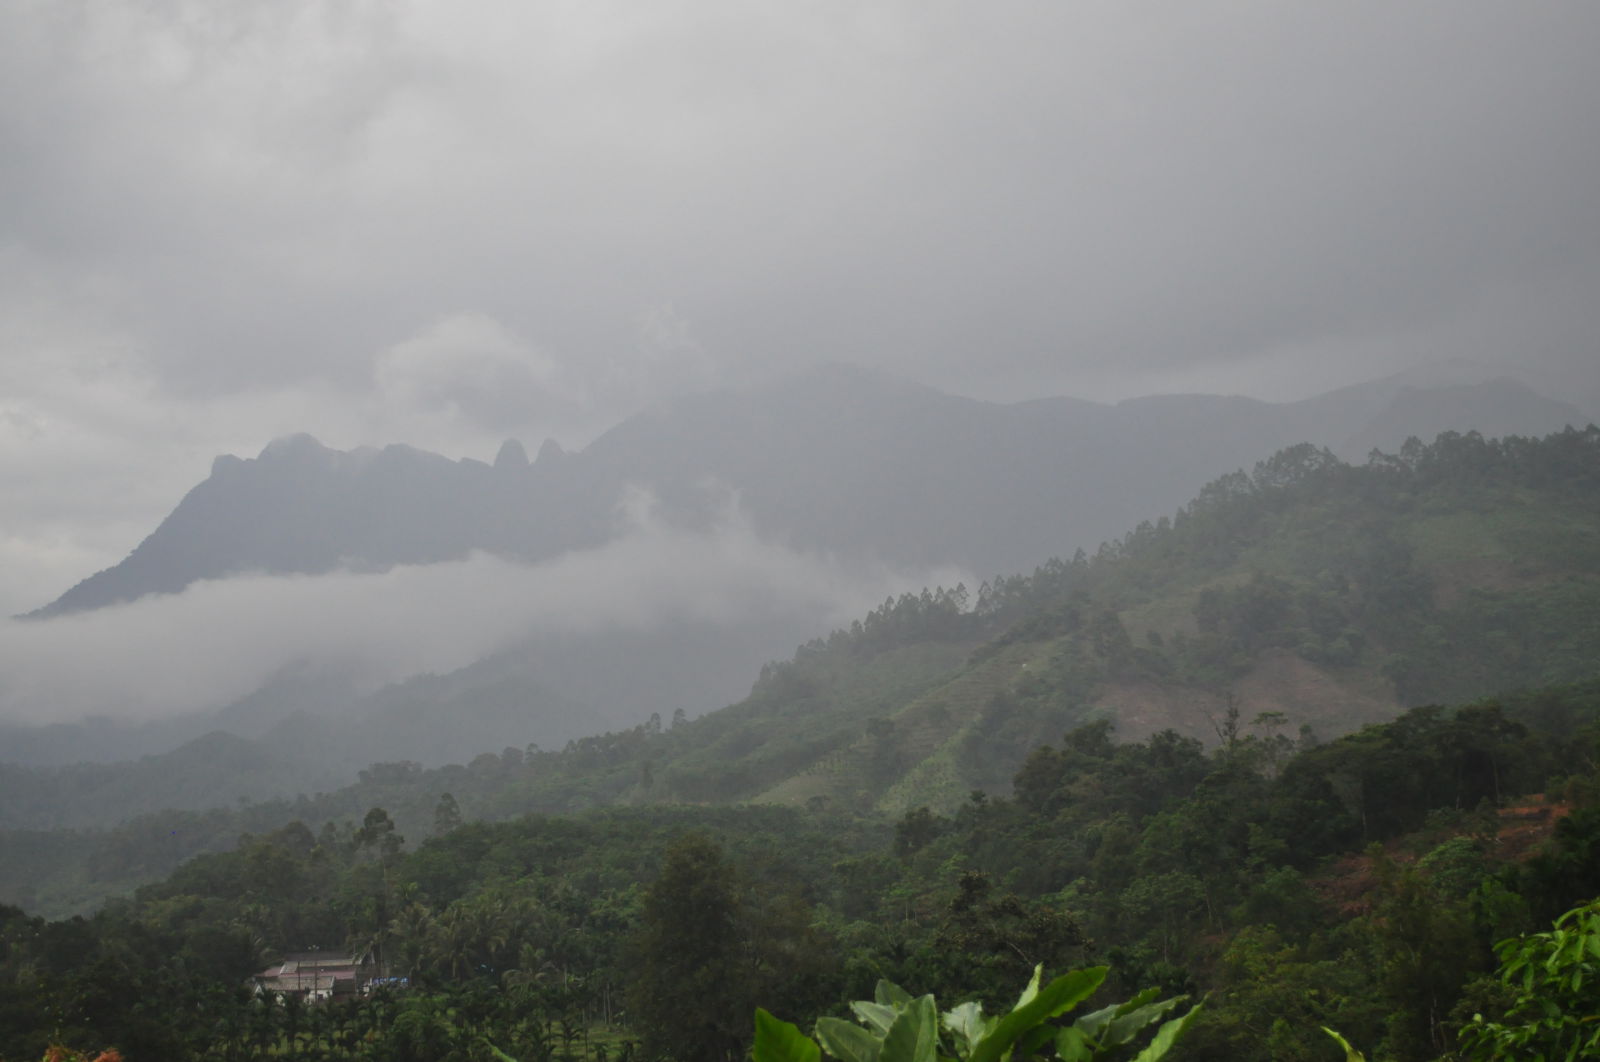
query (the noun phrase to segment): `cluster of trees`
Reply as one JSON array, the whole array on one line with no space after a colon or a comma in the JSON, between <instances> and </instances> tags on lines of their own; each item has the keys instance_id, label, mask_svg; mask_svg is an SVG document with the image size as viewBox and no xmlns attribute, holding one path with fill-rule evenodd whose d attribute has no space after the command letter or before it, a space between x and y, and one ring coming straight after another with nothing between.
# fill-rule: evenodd
<instances>
[{"instance_id":1,"label":"cluster of trees","mask_svg":"<svg viewBox=\"0 0 1600 1062\"><path fill-rule=\"evenodd\" d=\"M1517 1012L1518 998L1497 975L1494 942L1539 927L1600 890L1600 782L1591 763L1600 724L1600 682L1455 709L1428 708L1326 745L1292 742L1272 718L1237 723L1215 749L1169 732L1119 745L1106 724L1082 726L1028 757L1009 800L976 795L951 816L916 808L891 826L838 809L644 807L495 823L463 821L453 799L435 802L435 835L408 846L382 808L355 824L292 825L242 839L235 851L204 856L91 918L48 922L9 908L0 913L0 1039L13 1059L37 1058L48 1043L117 1048L129 1059L248 1058L274 1052L329 1059L489 1058L668 1058L743 1057L756 1005L789 1021L842 1012L843 1000L871 997L880 978L1001 1012L1037 965L1056 971L1103 962L1108 995L1134 998L1146 989L1210 997L1171 1057L1253 1060L1328 1057L1327 1024L1384 1059L1448 1058L1477 1013L1491 1024ZM315 946L371 948L410 989L328 1007L265 1003L243 987L272 954ZM1506 845L1528 831L1549 839L1527 852ZM1514 813L1525 793L1559 794Z\"/></svg>"},{"instance_id":2,"label":"cluster of trees","mask_svg":"<svg viewBox=\"0 0 1600 1062\"><path fill-rule=\"evenodd\" d=\"M1054 899L1072 913L1123 985L1210 990L1214 1001L1192 1034L1185 1056L1248 1059L1319 1058L1329 1050L1317 1028L1330 1024L1392 1059L1434 1059L1453 1049L1458 1029L1501 998L1484 980L1495 967L1490 944L1512 933L1535 929L1600 889L1599 812L1590 805L1600 686L1590 685L1455 709L1425 708L1338 741L1296 749L1269 718L1239 729L1215 752L1169 732L1135 744L1113 745L1103 724L1079 728L1057 746L1037 750L1017 777L1015 801L978 800L949 819L923 815L904 823L914 868L962 865L1029 900ZM1550 830L1550 848L1519 863L1512 828ZM1503 809L1523 793L1559 793L1509 820ZM1328 867L1341 854L1349 862L1343 878Z\"/></svg>"}]
</instances>

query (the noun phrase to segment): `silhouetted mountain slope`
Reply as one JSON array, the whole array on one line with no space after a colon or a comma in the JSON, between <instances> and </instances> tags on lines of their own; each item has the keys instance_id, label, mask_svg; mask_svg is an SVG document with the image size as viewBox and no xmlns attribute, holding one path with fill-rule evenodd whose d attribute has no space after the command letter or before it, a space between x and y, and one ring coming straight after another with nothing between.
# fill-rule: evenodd
<instances>
[{"instance_id":1,"label":"silhouetted mountain slope","mask_svg":"<svg viewBox=\"0 0 1600 1062\"><path fill-rule=\"evenodd\" d=\"M241 801L262 801L288 793L333 790L348 782L349 776L323 770L310 758L286 754L268 742L251 740L220 732L211 732L164 753L124 763L75 765L40 769L0 764L0 791L6 795L0 813L0 827L8 829L104 825L139 813L166 808L230 807Z\"/></svg>"},{"instance_id":2,"label":"silhouetted mountain slope","mask_svg":"<svg viewBox=\"0 0 1600 1062\"><path fill-rule=\"evenodd\" d=\"M954 806L975 787L1003 793L1028 750L1077 725L1104 718L1126 740L1168 729L1214 742L1233 728L1311 729L1324 740L1419 704L1470 700L1503 690L1588 680L1600 671L1600 428L1531 440L1452 435L1353 467L1305 445L1213 482L1174 517L1142 525L1096 552L987 584L969 597L944 591L904 596L761 672L749 696L726 709L579 737L561 748L481 745L469 768L391 764L350 788L293 807L307 821L357 814L379 801L405 823L425 823L440 792L450 790L472 814L493 817L638 802L822 802L866 812ZM335 748L393 757L411 716L462 718L462 745L473 740L474 700L514 714L527 677L541 675L539 659L508 653L453 676L418 679L383 692L342 723L291 716L258 740L266 760L305 766ZM20 794L61 784L118 793L116 804L86 805L106 824L167 798L175 779L164 776L147 795L109 769L95 773L13 771L0 777ZM13 824L55 822L24 817L27 799L17 799ZM194 763L188 751L164 764Z\"/></svg>"},{"instance_id":3,"label":"silhouetted mountain slope","mask_svg":"<svg viewBox=\"0 0 1600 1062\"><path fill-rule=\"evenodd\" d=\"M695 715L744 698L760 662L786 656L821 625L817 618L781 611L768 614L745 614L725 620L680 618L661 627L575 632L532 639L446 674L421 674L374 691L362 690L335 669L313 673L286 672L227 707L143 723L101 718L39 726L0 723L0 761L14 766L51 768L125 761L166 753L215 730L259 740L298 769L283 776L275 794L346 782L373 761L413 760L429 766L464 761L481 752L535 743L552 748L603 730L631 727L654 714L670 717L676 710ZM77 801L89 818L60 817L59 823L100 822L128 813L126 803ZM233 800L232 790L223 785L215 791L223 803Z\"/></svg>"},{"instance_id":4,"label":"silhouetted mountain slope","mask_svg":"<svg viewBox=\"0 0 1600 1062\"><path fill-rule=\"evenodd\" d=\"M0 722L0 746L5 764L53 767L129 760L166 753L213 731L221 731L245 738L260 738L285 718L298 714L318 714L333 705L351 702L359 696L347 680L336 674L306 675L288 673L278 676L250 694L222 708L145 721L133 721L97 716L76 722L34 725Z\"/></svg>"},{"instance_id":5,"label":"silhouetted mountain slope","mask_svg":"<svg viewBox=\"0 0 1600 1062\"><path fill-rule=\"evenodd\" d=\"M615 801L813 801L896 814L921 804L953 808L974 788L1004 792L1027 751L1084 722L1106 719L1125 740L1169 729L1213 743L1252 725L1332 737L1420 704L1471 700L1504 690L1590 680L1600 672L1600 428L1535 440L1450 434L1355 467L1304 445L1211 483L1173 518L1144 524L1095 553L983 586L965 611L953 595L906 596L831 637L810 642L788 663L765 669L750 699L657 736L631 732L587 739L558 756L541 757L484 806L498 814L532 808L557 810Z\"/></svg>"},{"instance_id":6,"label":"silhouetted mountain slope","mask_svg":"<svg viewBox=\"0 0 1600 1062\"><path fill-rule=\"evenodd\" d=\"M1164 396L1104 405L1064 397L1004 405L953 397L919 385L852 368L828 365L760 389L697 394L629 418L577 454L547 443L530 465L519 443L504 447L494 463L455 461L402 446L339 453L303 435L277 440L251 460L223 456L162 524L121 563L86 579L32 615L48 616L181 589L196 580L244 572L309 573L444 561L478 550L534 561L605 541L617 530L617 501L630 485L652 490L667 518L692 527L715 519L731 489L759 531L807 549L899 565L954 564L982 573L1025 570L1044 558L1086 548L1179 505L1220 469L1247 467L1282 446L1308 440L1360 459L1372 446L1395 450L1406 436L1448 429L1538 434L1583 421L1575 408L1541 398L1511 379L1419 387L1400 377L1289 404L1197 395Z\"/></svg>"}]
</instances>

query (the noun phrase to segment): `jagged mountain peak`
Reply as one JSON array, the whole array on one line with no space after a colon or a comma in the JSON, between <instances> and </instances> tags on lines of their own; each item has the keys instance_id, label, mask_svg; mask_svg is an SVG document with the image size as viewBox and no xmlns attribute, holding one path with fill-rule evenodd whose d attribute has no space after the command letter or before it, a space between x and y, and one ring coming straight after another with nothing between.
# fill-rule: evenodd
<instances>
[{"instance_id":1,"label":"jagged mountain peak","mask_svg":"<svg viewBox=\"0 0 1600 1062\"><path fill-rule=\"evenodd\" d=\"M302 433L275 439L253 460L220 456L211 473L125 562L85 580L35 616L86 609L244 571L314 574L345 566L366 570L455 559L480 550L531 562L603 543L613 532L616 501L629 486L649 488L672 518L698 527L713 519L702 485L714 481L736 490L757 532L842 558L901 566L954 565L985 574L1025 570L1053 555L1069 555L1173 509L1219 472L1250 466L1283 447L1308 440L1359 461L1373 447L1396 450L1408 435L1477 429L1487 434L1542 434L1582 420L1578 411L1499 378L1428 388L1399 377L1290 404L1204 395L1155 396L1110 406L1060 398L1002 405L957 397L890 374L835 362L819 364L757 387L723 388L659 405L616 426L583 450L568 454L550 439L539 448L536 477L506 476L529 466L522 443L507 439L495 459L495 476L482 461L455 460L400 444L342 452Z\"/></svg>"},{"instance_id":2,"label":"jagged mountain peak","mask_svg":"<svg viewBox=\"0 0 1600 1062\"><path fill-rule=\"evenodd\" d=\"M507 439L498 450L492 466L499 471L512 471L526 468L529 464L527 453L522 443L516 439Z\"/></svg>"},{"instance_id":3,"label":"jagged mountain peak","mask_svg":"<svg viewBox=\"0 0 1600 1062\"><path fill-rule=\"evenodd\" d=\"M297 432L278 437L269 442L261 451L256 460L263 461L289 461L324 457L337 452L325 446L311 434L304 432Z\"/></svg>"}]
</instances>

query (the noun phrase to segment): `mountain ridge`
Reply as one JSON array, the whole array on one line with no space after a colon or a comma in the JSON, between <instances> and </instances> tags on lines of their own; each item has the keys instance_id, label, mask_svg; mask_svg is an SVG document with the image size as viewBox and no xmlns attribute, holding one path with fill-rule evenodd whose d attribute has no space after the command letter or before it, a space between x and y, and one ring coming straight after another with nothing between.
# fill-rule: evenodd
<instances>
[{"instance_id":1,"label":"mountain ridge","mask_svg":"<svg viewBox=\"0 0 1600 1062\"><path fill-rule=\"evenodd\" d=\"M408 837L423 834L442 792L450 792L467 815L495 819L617 805L774 803L811 806L875 818L965 806L974 790L1004 795L1027 754L1072 728L1100 725L1127 739L1166 732L1215 744L1250 726L1311 744L1427 704L1464 703L1493 693L1593 680L1600 617L1600 428L1494 441L1452 433L1355 466L1303 444L1212 482L1172 516L1136 527L1097 551L980 585L904 595L761 671L748 697L720 711L586 735L557 748L515 743L439 769L404 761L372 764L344 788L233 809L145 814L103 834L40 834L24 816L54 789L66 793L103 828L110 793L115 815L137 811L140 786L170 793L182 780L151 769L0 769L12 830L0 832L0 852L60 851L59 863L10 877L17 897L40 895L46 879L71 883L64 896L102 897L134 877L85 878L70 860L109 845L137 876L164 873L179 857L230 846L240 829L275 829L291 819L344 821L382 805ZM217 748L241 763L271 768L273 755L325 744L332 732L321 719L287 719L249 755L235 740L208 738L160 762L205 773ZM396 690L436 709L451 685L443 675Z\"/></svg>"},{"instance_id":2,"label":"mountain ridge","mask_svg":"<svg viewBox=\"0 0 1600 1062\"><path fill-rule=\"evenodd\" d=\"M639 413L570 454L548 439L531 463L519 441L507 440L493 462L449 458L400 444L338 452L302 432L273 440L253 460L224 455L154 531L119 564L93 574L27 616L38 619L181 590L197 580L243 573L316 574L340 569L369 570L458 559L477 549L531 563L605 541L614 531L617 499L630 484L654 489L665 515L690 527L707 525L715 508L704 484L718 482L736 490L761 533L842 556L903 565L957 564L981 573L1024 570L1047 556L1089 547L1177 506L1221 468L1246 467L1282 447L1308 440L1359 460L1373 447L1397 448L1406 436L1470 429L1493 435L1534 434L1583 423L1582 413L1505 378L1433 388L1417 387L1404 374L1286 404L1215 395L1156 395L1105 404L1060 396L1000 404L955 396L882 373L832 363L756 389L703 392ZM1010 484L1051 482L1050 488L1017 491Z\"/></svg>"}]
</instances>

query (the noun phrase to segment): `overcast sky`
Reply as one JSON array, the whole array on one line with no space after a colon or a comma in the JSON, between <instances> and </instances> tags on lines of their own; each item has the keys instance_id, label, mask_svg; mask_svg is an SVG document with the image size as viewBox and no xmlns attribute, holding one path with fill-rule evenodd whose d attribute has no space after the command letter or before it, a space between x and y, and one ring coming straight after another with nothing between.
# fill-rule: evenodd
<instances>
[{"instance_id":1,"label":"overcast sky","mask_svg":"<svg viewBox=\"0 0 1600 1062\"><path fill-rule=\"evenodd\" d=\"M1600 4L1520 2L1278 4L727 0L432 2L295 0L0 0L0 540L0 609L30 609L127 552L224 451L253 456L269 438L306 429L335 447L394 441L488 459L506 435L576 444L656 396L830 359L873 364L958 393L1003 400L1063 392L1107 400L1172 389L1292 398L1445 357L1532 367L1570 396L1594 390L1600 354Z\"/></svg>"}]
</instances>

